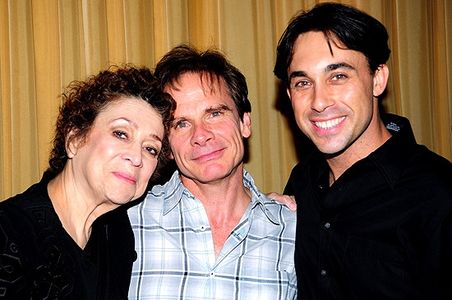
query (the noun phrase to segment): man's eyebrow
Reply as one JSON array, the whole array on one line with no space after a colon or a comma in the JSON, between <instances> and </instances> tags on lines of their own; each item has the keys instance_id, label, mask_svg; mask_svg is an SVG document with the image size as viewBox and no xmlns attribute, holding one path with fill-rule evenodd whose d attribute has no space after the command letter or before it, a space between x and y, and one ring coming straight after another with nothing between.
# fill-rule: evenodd
<instances>
[{"instance_id":1,"label":"man's eyebrow","mask_svg":"<svg viewBox=\"0 0 452 300\"><path fill-rule=\"evenodd\" d=\"M355 68L349 64L344 62L340 62L342 63L336 63L328 65L325 69L325 71L333 71L340 68L344 68L354 70Z\"/></svg>"},{"instance_id":2,"label":"man's eyebrow","mask_svg":"<svg viewBox=\"0 0 452 300\"><path fill-rule=\"evenodd\" d=\"M305 72L303 71L294 71L292 72L291 72L289 76L289 80L295 77L303 77L307 76Z\"/></svg>"},{"instance_id":3,"label":"man's eyebrow","mask_svg":"<svg viewBox=\"0 0 452 300\"><path fill-rule=\"evenodd\" d=\"M225 104L218 104L220 105L210 107L205 110L206 113L209 113L220 110L231 111L233 110L227 105Z\"/></svg>"},{"instance_id":4,"label":"man's eyebrow","mask_svg":"<svg viewBox=\"0 0 452 300\"><path fill-rule=\"evenodd\" d=\"M325 72L328 72L336 70L342 68L350 69L351 70L355 70L355 68L351 65L347 63L343 62L339 62L341 63L337 63L331 64L325 67ZM307 76L306 72L302 71L294 71L290 73L289 78L289 82L292 78L301 77L305 77Z\"/></svg>"},{"instance_id":5,"label":"man's eyebrow","mask_svg":"<svg viewBox=\"0 0 452 300\"><path fill-rule=\"evenodd\" d=\"M175 117L172 119L170 124L175 124L180 121L186 120L187 119L183 116L177 116L179 117Z\"/></svg>"}]
</instances>

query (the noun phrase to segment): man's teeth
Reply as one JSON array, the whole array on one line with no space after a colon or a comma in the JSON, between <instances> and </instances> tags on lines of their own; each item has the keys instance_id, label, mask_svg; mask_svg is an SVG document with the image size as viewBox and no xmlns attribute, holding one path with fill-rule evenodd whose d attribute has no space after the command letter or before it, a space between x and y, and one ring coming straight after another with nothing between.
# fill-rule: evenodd
<instances>
[{"instance_id":1,"label":"man's teeth","mask_svg":"<svg viewBox=\"0 0 452 300\"><path fill-rule=\"evenodd\" d=\"M341 122L341 121L345 119L345 117L341 117L339 118L338 118L326 121L319 122L315 122L315 125L323 129L328 129L335 126Z\"/></svg>"}]
</instances>

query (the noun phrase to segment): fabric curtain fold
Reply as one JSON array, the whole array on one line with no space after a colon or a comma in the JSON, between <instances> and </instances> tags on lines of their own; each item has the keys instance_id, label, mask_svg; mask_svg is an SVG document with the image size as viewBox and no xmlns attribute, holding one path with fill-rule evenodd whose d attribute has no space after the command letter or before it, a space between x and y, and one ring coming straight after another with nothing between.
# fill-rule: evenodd
<instances>
[{"instance_id":1,"label":"fabric curtain fold","mask_svg":"<svg viewBox=\"0 0 452 300\"><path fill-rule=\"evenodd\" d=\"M19 193L38 180L45 169L52 143L53 130L63 88L73 80L84 79L113 64L120 65L127 63L152 67L165 52L181 43L189 43L201 49L212 48L221 50L247 77L252 108L252 135L248 143L249 153L246 165L263 191L282 191L292 168L304 152L302 138L286 115L290 108L284 99L285 92L273 74L276 44L290 18L300 9L306 9L320 1L308 0L52 0L0 0L0 199ZM389 31L392 54L389 62L390 76L386 98L383 103L387 111L408 117L411 121L417 140L452 161L452 2L447 0L356 0L342 2L351 4L367 12L383 22Z\"/></svg>"}]
</instances>

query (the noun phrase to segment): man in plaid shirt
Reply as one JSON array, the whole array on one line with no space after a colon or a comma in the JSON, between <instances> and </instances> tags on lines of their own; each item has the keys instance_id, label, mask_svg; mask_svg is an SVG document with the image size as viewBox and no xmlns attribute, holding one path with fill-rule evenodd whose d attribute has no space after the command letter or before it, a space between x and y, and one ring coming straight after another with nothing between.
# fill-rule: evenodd
<instances>
[{"instance_id":1,"label":"man in plaid shirt","mask_svg":"<svg viewBox=\"0 0 452 300\"><path fill-rule=\"evenodd\" d=\"M132 278L129 294L129 299L270 299L296 299L296 276L294 268L294 245L296 222L296 214L285 206L270 199L257 189L250 174L244 170L244 140L251 135L250 105L246 82L242 73L228 62L221 53L211 50L200 52L188 46L178 46L166 54L156 66L155 75L161 80L162 88L175 99L177 106L169 135L170 147L178 169L167 183L155 186L141 203L129 209L129 216L133 227L138 258L133 267Z\"/></svg>"}]
</instances>

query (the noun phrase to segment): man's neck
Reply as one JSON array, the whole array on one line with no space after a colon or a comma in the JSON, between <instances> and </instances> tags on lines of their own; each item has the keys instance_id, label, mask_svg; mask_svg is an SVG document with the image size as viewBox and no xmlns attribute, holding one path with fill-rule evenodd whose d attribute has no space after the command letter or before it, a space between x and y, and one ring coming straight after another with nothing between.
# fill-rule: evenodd
<instances>
[{"instance_id":1,"label":"man's neck","mask_svg":"<svg viewBox=\"0 0 452 300\"><path fill-rule=\"evenodd\" d=\"M232 231L239 222L246 210L251 200L251 193L243 184L243 171L241 170L230 176L214 182L204 183L181 176L181 180L185 186L195 197L201 201L207 214L212 231L212 236L214 243L216 256L218 256L225 242Z\"/></svg>"},{"instance_id":2,"label":"man's neck","mask_svg":"<svg viewBox=\"0 0 452 300\"><path fill-rule=\"evenodd\" d=\"M378 121L370 125L366 132L363 133L360 138L356 140L356 141L341 153L327 157L326 159L330 168L330 181L329 179L330 186L349 168L358 161L364 158L382 146L391 136L389 132L382 121L378 117Z\"/></svg>"}]
</instances>

